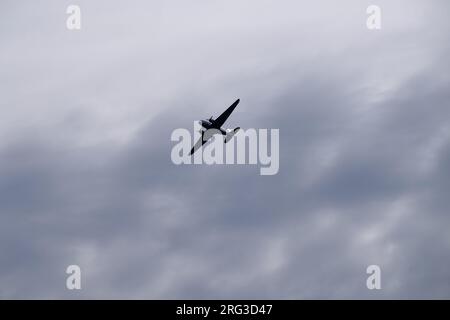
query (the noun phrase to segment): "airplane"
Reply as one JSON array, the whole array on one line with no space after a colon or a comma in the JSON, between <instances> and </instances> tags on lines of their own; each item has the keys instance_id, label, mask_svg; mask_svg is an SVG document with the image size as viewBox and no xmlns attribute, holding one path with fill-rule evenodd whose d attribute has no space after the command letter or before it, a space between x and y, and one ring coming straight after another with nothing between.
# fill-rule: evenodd
<instances>
[{"instance_id":1,"label":"airplane","mask_svg":"<svg viewBox=\"0 0 450 320\"><path fill-rule=\"evenodd\" d=\"M229 107L215 120L212 116L207 120L200 120L199 123L203 128L200 130L201 136L191 150L189 155L192 155L211 138L214 134L219 133L225 136L224 143L226 143L240 130L240 126L232 130L226 130L221 127L231 114L239 103L241 99L238 99ZM214 129L216 130L209 130Z\"/></svg>"}]
</instances>

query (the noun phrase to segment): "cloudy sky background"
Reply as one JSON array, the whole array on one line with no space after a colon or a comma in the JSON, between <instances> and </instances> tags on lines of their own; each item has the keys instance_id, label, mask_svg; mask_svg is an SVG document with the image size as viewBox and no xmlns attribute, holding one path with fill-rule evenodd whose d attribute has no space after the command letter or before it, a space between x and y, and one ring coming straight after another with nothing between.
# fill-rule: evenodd
<instances>
[{"instance_id":1,"label":"cloudy sky background","mask_svg":"<svg viewBox=\"0 0 450 320\"><path fill-rule=\"evenodd\" d=\"M450 82L448 1L323 1L222 1L216 0L188 1L1 1L0 10L0 298L450 298L450 198ZM242 101L227 123L229 127L280 128L280 172L274 176L260 176L257 166L175 166L170 159L172 130L183 127L192 130L194 120L216 116L238 97ZM74 263L82 268L82 291L67 291L65 268ZM374 3L382 8L382 30L371 31L366 28L366 7ZM66 30L66 7L72 3L81 6L82 30ZM366 289L366 268L375 263L382 269L382 290Z\"/></svg>"}]
</instances>

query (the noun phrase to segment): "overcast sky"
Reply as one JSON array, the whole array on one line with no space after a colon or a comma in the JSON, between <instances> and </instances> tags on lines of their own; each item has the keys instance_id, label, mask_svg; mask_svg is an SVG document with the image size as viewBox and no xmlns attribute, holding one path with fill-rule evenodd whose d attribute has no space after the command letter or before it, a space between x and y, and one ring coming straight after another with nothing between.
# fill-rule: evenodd
<instances>
[{"instance_id":1,"label":"overcast sky","mask_svg":"<svg viewBox=\"0 0 450 320\"><path fill-rule=\"evenodd\" d=\"M104 0L42 1L1 0L0 10L0 298L287 298L450 298L450 84L448 0L304 1L295 0L108 1ZM278 175L261 176L256 165L175 166L170 159L172 130L179 128L193 129L193 121L217 115L239 97L242 101L226 124L230 127L280 129L280 167ZM78 264L82 271L82 291L66 290L66 266ZM366 267L379 264L382 274L382 290L366 289ZM68 31L66 7L72 3L81 7L81 31ZM381 7L382 30L368 30L366 8L373 3Z\"/></svg>"}]
</instances>

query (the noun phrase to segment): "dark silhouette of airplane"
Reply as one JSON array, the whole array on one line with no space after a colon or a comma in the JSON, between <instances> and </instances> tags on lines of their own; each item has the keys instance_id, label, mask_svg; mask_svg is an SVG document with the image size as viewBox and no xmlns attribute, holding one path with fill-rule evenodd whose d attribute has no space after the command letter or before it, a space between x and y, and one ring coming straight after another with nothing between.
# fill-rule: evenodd
<instances>
[{"instance_id":1,"label":"dark silhouette of airplane","mask_svg":"<svg viewBox=\"0 0 450 320\"><path fill-rule=\"evenodd\" d=\"M238 99L229 107L215 120L211 117L207 120L202 120L198 122L203 127L201 131L200 129L201 136L191 150L189 155L192 155L211 138L214 134L219 133L225 136L224 143L226 143L241 129L238 127L233 130L225 130L221 128L224 123L228 118L234 110L239 103L241 99ZM215 130L209 130L213 128Z\"/></svg>"}]
</instances>

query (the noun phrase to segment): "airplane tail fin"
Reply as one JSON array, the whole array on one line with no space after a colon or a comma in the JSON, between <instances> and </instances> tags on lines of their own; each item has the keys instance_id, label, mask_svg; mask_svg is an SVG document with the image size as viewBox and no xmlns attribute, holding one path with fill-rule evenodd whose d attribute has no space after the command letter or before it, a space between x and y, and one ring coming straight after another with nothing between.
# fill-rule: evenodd
<instances>
[{"instance_id":1,"label":"airplane tail fin","mask_svg":"<svg viewBox=\"0 0 450 320\"><path fill-rule=\"evenodd\" d=\"M234 135L240 130L240 127L238 127L233 130L227 133L224 139L224 143L225 143L229 142Z\"/></svg>"}]
</instances>

